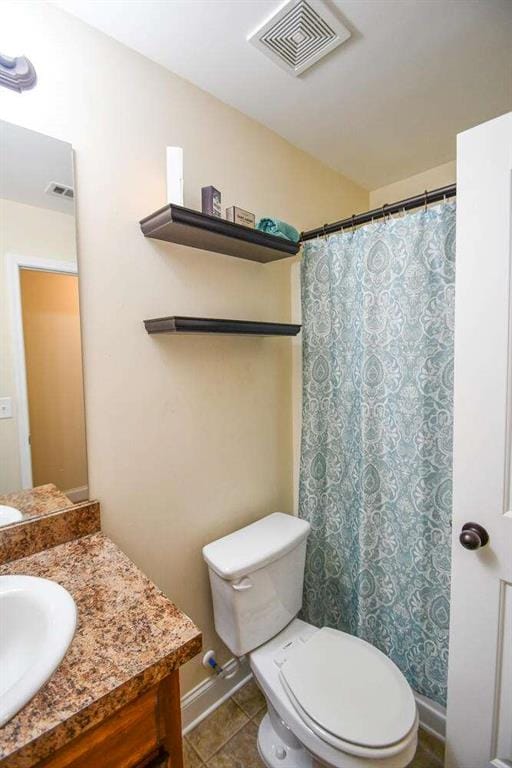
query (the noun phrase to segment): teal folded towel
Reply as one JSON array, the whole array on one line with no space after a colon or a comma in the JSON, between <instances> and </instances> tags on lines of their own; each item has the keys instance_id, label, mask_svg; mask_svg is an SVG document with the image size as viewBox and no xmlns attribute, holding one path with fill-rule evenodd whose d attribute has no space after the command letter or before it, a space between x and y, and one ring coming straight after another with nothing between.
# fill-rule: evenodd
<instances>
[{"instance_id":1,"label":"teal folded towel","mask_svg":"<svg viewBox=\"0 0 512 768\"><path fill-rule=\"evenodd\" d=\"M279 219L275 218L266 217L260 219L257 224L257 229L266 233L282 237L296 243L300 240L300 233L291 225Z\"/></svg>"}]
</instances>

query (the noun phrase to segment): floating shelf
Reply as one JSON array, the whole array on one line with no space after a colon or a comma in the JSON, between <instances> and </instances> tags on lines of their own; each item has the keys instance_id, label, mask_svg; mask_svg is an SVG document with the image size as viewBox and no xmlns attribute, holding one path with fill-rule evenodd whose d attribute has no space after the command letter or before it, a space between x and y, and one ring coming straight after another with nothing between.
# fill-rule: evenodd
<instances>
[{"instance_id":1,"label":"floating shelf","mask_svg":"<svg viewBox=\"0 0 512 768\"><path fill-rule=\"evenodd\" d=\"M256 229L234 223L174 204L169 204L141 220L140 226L144 236L237 257L262 263L271 262L296 255L300 248L300 243L294 243L287 239L262 232Z\"/></svg>"},{"instance_id":2,"label":"floating shelf","mask_svg":"<svg viewBox=\"0 0 512 768\"><path fill-rule=\"evenodd\" d=\"M267 336L296 336L299 332L302 325L278 323L220 319L176 316L144 320L145 328L149 334L167 333L182 334L221 334Z\"/></svg>"}]
</instances>

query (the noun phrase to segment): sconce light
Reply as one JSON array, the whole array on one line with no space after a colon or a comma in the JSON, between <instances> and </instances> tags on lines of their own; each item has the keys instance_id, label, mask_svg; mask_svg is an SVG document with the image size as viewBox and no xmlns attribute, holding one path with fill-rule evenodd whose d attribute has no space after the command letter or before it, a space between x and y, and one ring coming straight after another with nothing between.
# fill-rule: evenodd
<instances>
[{"instance_id":1,"label":"sconce light","mask_svg":"<svg viewBox=\"0 0 512 768\"><path fill-rule=\"evenodd\" d=\"M19 92L32 88L35 84L37 79L35 70L31 62L24 56L20 56L12 58L4 55L0 53L0 85Z\"/></svg>"}]
</instances>

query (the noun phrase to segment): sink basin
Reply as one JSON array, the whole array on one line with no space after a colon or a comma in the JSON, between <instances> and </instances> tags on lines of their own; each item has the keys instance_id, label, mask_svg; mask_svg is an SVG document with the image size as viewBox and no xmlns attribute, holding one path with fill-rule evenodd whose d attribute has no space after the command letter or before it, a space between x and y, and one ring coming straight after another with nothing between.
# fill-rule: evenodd
<instances>
[{"instance_id":1,"label":"sink basin","mask_svg":"<svg viewBox=\"0 0 512 768\"><path fill-rule=\"evenodd\" d=\"M0 726L4 725L33 697L49 678L63 659L75 632L77 612L74 600L67 590L52 580L29 576L0 576Z\"/></svg>"},{"instance_id":2,"label":"sink basin","mask_svg":"<svg viewBox=\"0 0 512 768\"><path fill-rule=\"evenodd\" d=\"M21 511L14 507L0 504L0 526L10 524L15 522L19 522L23 517Z\"/></svg>"}]
</instances>

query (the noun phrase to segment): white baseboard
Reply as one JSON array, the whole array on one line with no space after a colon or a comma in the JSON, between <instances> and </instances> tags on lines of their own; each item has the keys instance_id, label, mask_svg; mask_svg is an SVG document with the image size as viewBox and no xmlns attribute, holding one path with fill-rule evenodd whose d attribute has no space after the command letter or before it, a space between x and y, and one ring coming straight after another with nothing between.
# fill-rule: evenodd
<instances>
[{"instance_id":1,"label":"white baseboard","mask_svg":"<svg viewBox=\"0 0 512 768\"><path fill-rule=\"evenodd\" d=\"M237 661L233 658L222 667L229 673L236 670L232 677L226 679L213 674L182 697L181 702L183 735L190 731L252 678L248 660L246 656L240 662L237 670ZM446 712L445 708L428 698L414 691L419 714L421 727L440 740L445 741L446 721Z\"/></svg>"},{"instance_id":2,"label":"white baseboard","mask_svg":"<svg viewBox=\"0 0 512 768\"><path fill-rule=\"evenodd\" d=\"M420 724L422 728L440 740L444 741L446 732L446 711L445 707L418 693L414 692L419 714Z\"/></svg>"},{"instance_id":3,"label":"white baseboard","mask_svg":"<svg viewBox=\"0 0 512 768\"><path fill-rule=\"evenodd\" d=\"M252 675L247 657L243 657L238 664L237 660L232 659L223 665L223 669L229 673L234 671L234 675L226 679L213 674L181 698L182 726L184 736L205 718L251 679Z\"/></svg>"}]
</instances>

